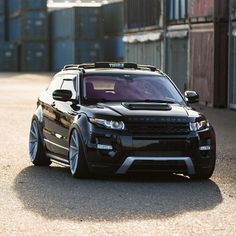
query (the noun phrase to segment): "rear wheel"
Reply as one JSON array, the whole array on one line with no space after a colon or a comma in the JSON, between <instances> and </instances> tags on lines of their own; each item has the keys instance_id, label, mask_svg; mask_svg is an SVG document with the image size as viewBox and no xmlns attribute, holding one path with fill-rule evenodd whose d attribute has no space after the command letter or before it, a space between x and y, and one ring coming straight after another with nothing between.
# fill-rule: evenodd
<instances>
[{"instance_id":1,"label":"rear wheel","mask_svg":"<svg viewBox=\"0 0 236 236\"><path fill-rule=\"evenodd\" d=\"M35 165L44 166L49 166L51 163L51 161L46 157L43 145L42 139L40 133L38 124L36 120L34 119L31 124L29 139L29 154L31 162Z\"/></svg>"},{"instance_id":2,"label":"rear wheel","mask_svg":"<svg viewBox=\"0 0 236 236\"><path fill-rule=\"evenodd\" d=\"M69 155L70 170L73 177L78 178L85 178L89 176L89 172L87 163L85 158L84 153L82 146L82 141L80 138L79 132L75 129L74 129L71 134L70 138Z\"/></svg>"}]
</instances>

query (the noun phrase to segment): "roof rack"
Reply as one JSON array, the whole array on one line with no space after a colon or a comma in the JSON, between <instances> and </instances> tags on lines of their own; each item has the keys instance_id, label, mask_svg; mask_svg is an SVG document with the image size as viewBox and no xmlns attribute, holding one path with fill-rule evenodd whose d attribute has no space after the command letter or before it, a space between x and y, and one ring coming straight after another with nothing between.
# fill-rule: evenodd
<instances>
[{"instance_id":1,"label":"roof rack","mask_svg":"<svg viewBox=\"0 0 236 236\"><path fill-rule=\"evenodd\" d=\"M148 65L142 65L134 63L126 63L108 62L96 62L94 63L89 63L77 64L73 64L65 65L63 69L64 70L76 70L74 69L80 70L98 68L108 68L127 69L131 69L144 70L148 70L153 72L157 71L161 73L163 73L162 71L154 66Z\"/></svg>"}]
</instances>

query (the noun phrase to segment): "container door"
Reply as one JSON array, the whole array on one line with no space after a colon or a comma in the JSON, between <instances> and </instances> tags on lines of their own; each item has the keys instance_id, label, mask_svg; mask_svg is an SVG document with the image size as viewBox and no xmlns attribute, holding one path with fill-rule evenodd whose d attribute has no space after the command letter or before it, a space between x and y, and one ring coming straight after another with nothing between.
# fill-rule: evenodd
<instances>
[{"instance_id":1,"label":"container door","mask_svg":"<svg viewBox=\"0 0 236 236\"><path fill-rule=\"evenodd\" d=\"M236 109L236 26L232 31L232 36L230 44L230 60L229 64L230 68L229 89L229 104L231 108Z\"/></svg>"},{"instance_id":2,"label":"container door","mask_svg":"<svg viewBox=\"0 0 236 236\"><path fill-rule=\"evenodd\" d=\"M181 91L182 92L186 91L187 85L187 39L185 38L183 39L168 39L167 46L168 44L167 53L167 70L168 74L170 77Z\"/></svg>"}]
</instances>

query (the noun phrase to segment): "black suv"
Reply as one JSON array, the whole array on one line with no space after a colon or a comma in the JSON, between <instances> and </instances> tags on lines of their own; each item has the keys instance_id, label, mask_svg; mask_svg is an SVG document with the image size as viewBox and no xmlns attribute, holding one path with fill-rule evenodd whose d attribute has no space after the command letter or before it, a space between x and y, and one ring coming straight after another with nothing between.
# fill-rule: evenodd
<instances>
[{"instance_id":1,"label":"black suv","mask_svg":"<svg viewBox=\"0 0 236 236\"><path fill-rule=\"evenodd\" d=\"M92 173L117 174L124 174L132 172L166 172L183 174L192 178L209 179L214 170L216 155L215 133L205 116L191 108L188 104L198 102L198 94L193 91L186 91L184 97L168 76L155 67L130 63L91 63L93 64L66 65L61 72L57 73L46 91L42 92L38 100L37 108L32 120L29 141L30 160L36 165L49 165L53 162L69 166L73 177L85 177Z\"/></svg>"}]
</instances>

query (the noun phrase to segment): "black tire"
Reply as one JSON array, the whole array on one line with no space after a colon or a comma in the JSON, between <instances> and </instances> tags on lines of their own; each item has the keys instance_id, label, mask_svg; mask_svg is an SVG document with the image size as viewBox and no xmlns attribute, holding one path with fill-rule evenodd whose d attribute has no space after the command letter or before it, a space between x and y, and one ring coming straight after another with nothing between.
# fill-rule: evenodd
<instances>
[{"instance_id":1,"label":"black tire","mask_svg":"<svg viewBox=\"0 0 236 236\"><path fill-rule=\"evenodd\" d=\"M51 161L46 157L42 139L40 132L39 127L38 121L35 119L33 119L31 123L30 133L29 138L29 153L30 159L33 164L37 166L49 166L51 163Z\"/></svg>"},{"instance_id":2,"label":"black tire","mask_svg":"<svg viewBox=\"0 0 236 236\"><path fill-rule=\"evenodd\" d=\"M73 129L70 136L69 154L67 155L69 156L70 170L73 177L78 178L88 178L89 176L89 171L88 166L84 153L81 137L77 129Z\"/></svg>"},{"instance_id":3,"label":"black tire","mask_svg":"<svg viewBox=\"0 0 236 236\"><path fill-rule=\"evenodd\" d=\"M196 173L193 175L189 175L189 177L193 180L209 180L207 179L211 178L212 175L214 171L215 167L215 160L214 163L213 162L212 167L206 169L202 168L200 168L196 169Z\"/></svg>"}]
</instances>

